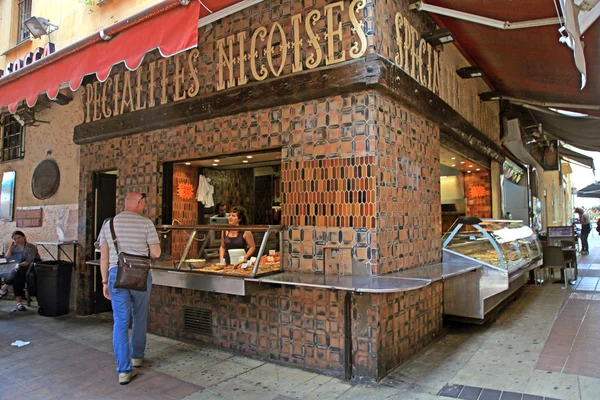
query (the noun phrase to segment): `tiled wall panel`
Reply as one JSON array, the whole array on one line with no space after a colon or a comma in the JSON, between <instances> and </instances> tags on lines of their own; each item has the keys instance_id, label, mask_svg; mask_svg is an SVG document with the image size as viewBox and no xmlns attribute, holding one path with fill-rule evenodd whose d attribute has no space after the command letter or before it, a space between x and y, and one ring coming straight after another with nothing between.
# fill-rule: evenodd
<instances>
[{"instance_id":1,"label":"tiled wall panel","mask_svg":"<svg viewBox=\"0 0 600 400\"><path fill-rule=\"evenodd\" d=\"M149 313L149 331L164 336L196 340L213 344L217 346L278 361L294 364L317 370L328 370L339 375L343 373L343 345L344 341L343 324L343 292L311 289L307 288L282 288L262 291L255 295L242 297L216 294L205 292L159 286L154 286L151 293ZM212 310L211 336L189 332L184 329L183 308L188 307Z\"/></svg>"},{"instance_id":2,"label":"tiled wall panel","mask_svg":"<svg viewBox=\"0 0 600 400\"><path fill-rule=\"evenodd\" d=\"M379 254L378 263L373 266L373 274L378 275L441 261L440 164L440 137L439 128L417 114L409 111L398 102L388 97L377 96L378 111L375 128L379 135L379 162L377 174L378 236Z\"/></svg>"}]
</instances>

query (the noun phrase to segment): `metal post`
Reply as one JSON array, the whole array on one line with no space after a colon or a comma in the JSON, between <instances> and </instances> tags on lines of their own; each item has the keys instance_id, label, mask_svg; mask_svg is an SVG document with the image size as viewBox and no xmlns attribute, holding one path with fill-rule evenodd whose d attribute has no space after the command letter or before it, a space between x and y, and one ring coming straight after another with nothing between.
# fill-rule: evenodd
<instances>
[{"instance_id":1,"label":"metal post","mask_svg":"<svg viewBox=\"0 0 600 400\"><path fill-rule=\"evenodd\" d=\"M253 279L256 275L258 271L260 260L264 252L269 236L271 232L271 227L269 226L263 237L259 251L257 255L257 259L254 265L252 275Z\"/></svg>"},{"instance_id":2,"label":"metal post","mask_svg":"<svg viewBox=\"0 0 600 400\"><path fill-rule=\"evenodd\" d=\"M177 267L175 268L178 270L180 269L184 261L187 257L187 255L195 237L197 233L197 230L193 230L187 243L183 253Z\"/></svg>"}]
</instances>

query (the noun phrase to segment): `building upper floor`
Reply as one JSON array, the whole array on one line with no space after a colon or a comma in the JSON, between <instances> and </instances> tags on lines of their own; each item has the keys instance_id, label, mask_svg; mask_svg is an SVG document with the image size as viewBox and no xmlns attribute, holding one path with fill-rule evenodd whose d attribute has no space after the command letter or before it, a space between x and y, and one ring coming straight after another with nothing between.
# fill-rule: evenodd
<instances>
[{"instance_id":1,"label":"building upper floor","mask_svg":"<svg viewBox=\"0 0 600 400\"><path fill-rule=\"evenodd\" d=\"M24 59L28 53L32 53L39 48L44 48L51 42L57 51L93 33L122 20L161 1L159 0L0 0L0 69L6 73L17 62ZM35 17L44 24L47 20L49 24L48 34L35 38L25 24L31 17Z\"/></svg>"}]
</instances>

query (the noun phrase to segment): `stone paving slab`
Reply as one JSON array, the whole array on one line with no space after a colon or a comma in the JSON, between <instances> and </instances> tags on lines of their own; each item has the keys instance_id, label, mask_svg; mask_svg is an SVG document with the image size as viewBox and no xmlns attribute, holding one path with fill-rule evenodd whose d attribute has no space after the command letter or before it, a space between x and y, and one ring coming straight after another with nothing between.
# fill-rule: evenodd
<instances>
[{"instance_id":1,"label":"stone paving slab","mask_svg":"<svg viewBox=\"0 0 600 400\"><path fill-rule=\"evenodd\" d=\"M13 302L0 300L0 399L168 399L205 400L323 400L380 399L427 400L455 398L437 395L447 384L471 388L458 396L472 398L479 387L483 388L480 394L506 393L527 400L550 398L569 400L596 400L600 398L600 380L595 374L600 344L600 292L592 291L589 279L579 291L576 286L563 291L560 284L527 285L518 300L508 305L493 323L480 326L450 325L444 335L377 384L359 385L336 378L239 355L223 350L149 334L146 365L139 369L139 376L128 385L118 385L111 343L112 325L109 314L88 317L68 316L49 318L38 316L34 308L24 313L11 313ZM9 345L16 339L31 341L30 345L19 348ZM591 260L586 264L590 270L596 264ZM591 255L597 257L595 248Z\"/></svg>"}]
</instances>

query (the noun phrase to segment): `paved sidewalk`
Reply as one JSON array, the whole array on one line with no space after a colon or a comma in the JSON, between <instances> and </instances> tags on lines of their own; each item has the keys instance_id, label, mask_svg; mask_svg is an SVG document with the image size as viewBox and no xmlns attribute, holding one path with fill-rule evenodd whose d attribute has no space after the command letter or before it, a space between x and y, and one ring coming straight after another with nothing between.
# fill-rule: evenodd
<instances>
[{"instance_id":1,"label":"paved sidewalk","mask_svg":"<svg viewBox=\"0 0 600 400\"><path fill-rule=\"evenodd\" d=\"M600 400L600 312L600 241L596 236L589 256L580 259L580 277L577 284L565 290L559 284L527 285L518 299L507 306L494 323L482 326L462 325L449 326L447 334L411 359L377 385L354 385L342 380L233 354L226 351L149 334L145 366L139 369L140 375L127 386L118 385L111 345L112 323L108 312L99 316L50 318L38 316L33 306L28 312L10 313L15 303L11 300L0 300L0 399L169 399L210 400L361 399L414 399L427 400L457 398L483 400L533 399ZM17 339L31 341L29 345L19 348L9 345Z\"/></svg>"}]
</instances>

